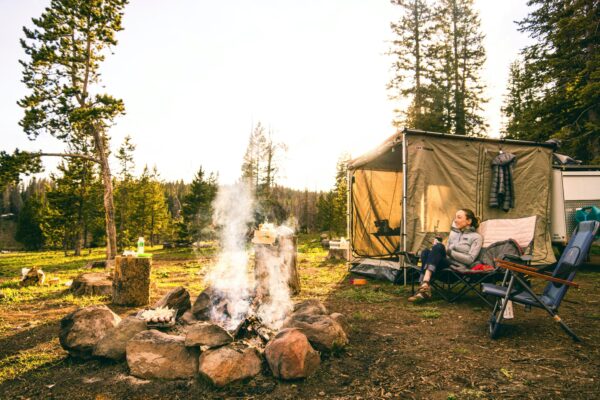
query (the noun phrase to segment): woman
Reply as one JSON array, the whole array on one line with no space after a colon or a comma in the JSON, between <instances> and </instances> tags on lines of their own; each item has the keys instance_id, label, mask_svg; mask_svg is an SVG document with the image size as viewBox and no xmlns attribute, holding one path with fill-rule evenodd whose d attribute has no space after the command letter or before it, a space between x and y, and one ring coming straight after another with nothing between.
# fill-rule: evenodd
<instances>
[{"instance_id":1,"label":"woman","mask_svg":"<svg viewBox=\"0 0 600 400\"><path fill-rule=\"evenodd\" d=\"M482 246L482 236L476 232L479 222L471 209L460 209L456 213L448 239L448 244L447 249L438 239L430 250L424 250L421 255L422 263L421 281L422 283L418 291L415 295L408 298L408 301L414 302L431 298L430 280L435 271L447 268L450 264L461 266L470 267L477 258Z\"/></svg>"}]
</instances>

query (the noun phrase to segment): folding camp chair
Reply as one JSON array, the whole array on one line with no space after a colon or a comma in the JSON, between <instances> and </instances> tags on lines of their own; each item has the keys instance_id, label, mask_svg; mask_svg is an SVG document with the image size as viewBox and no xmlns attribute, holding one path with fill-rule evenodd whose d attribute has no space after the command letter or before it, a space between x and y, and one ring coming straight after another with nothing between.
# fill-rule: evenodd
<instances>
[{"instance_id":1,"label":"folding camp chair","mask_svg":"<svg viewBox=\"0 0 600 400\"><path fill-rule=\"evenodd\" d=\"M476 263L492 266L493 270L475 270L461 266L452 265L448 268L439 272L438 276L430 283L447 302L453 302L463 297L472 291L489 306L493 308L494 304L484 296L481 290L481 283L494 283L502 280L504 272L499 270L495 259L508 259L528 263L531 259L535 230L536 216L522 218L510 219L495 219L484 221L480 224L478 231L483 237L482 250Z\"/></svg>"},{"instance_id":2,"label":"folding camp chair","mask_svg":"<svg viewBox=\"0 0 600 400\"><path fill-rule=\"evenodd\" d=\"M557 314L559 306L567 291L570 286L579 287L573 280L578 268L586 259L592 243L600 225L599 221L585 221L579 223L552 274L540 272L534 268L502 260L497 260L497 265L506 270L505 277L501 286L490 284L483 284L483 294L498 297L489 321L489 334L492 339L497 338L501 328L505 310L509 301L531 307L531 306L545 309L552 318L560 324L561 328L575 340L580 341L579 337L571 330ZM525 281L523 276L537 277L549 281L542 295L536 295Z\"/></svg>"}]
</instances>

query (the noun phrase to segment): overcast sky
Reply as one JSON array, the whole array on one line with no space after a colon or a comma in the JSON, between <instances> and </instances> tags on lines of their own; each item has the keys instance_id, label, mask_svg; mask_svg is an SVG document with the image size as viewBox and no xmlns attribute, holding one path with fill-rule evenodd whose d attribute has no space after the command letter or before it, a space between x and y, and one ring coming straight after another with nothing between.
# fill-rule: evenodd
<instances>
[{"instance_id":1,"label":"overcast sky","mask_svg":"<svg viewBox=\"0 0 600 400\"><path fill-rule=\"evenodd\" d=\"M156 165L163 179L190 181L200 166L219 173L222 183L231 183L239 177L241 161L251 127L259 121L271 129L276 139L288 145L279 182L298 189L327 190L333 185L336 161L344 151L358 157L395 132L391 124L395 104L389 101L385 87L391 76L391 59L385 54L393 37L389 25L398 15L398 10L386 0L212 0L132 0L125 10L124 30L118 34L119 44L101 67L106 92L124 100L127 112L110 131L112 148L115 152L126 134L131 135L137 147L135 155L138 168ZM65 145L51 137L41 137L32 143L17 125L23 113L15 102L26 93L18 61L24 54L19 44L23 25L31 27L31 17L39 17L49 0L0 0L0 150L11 151L15 149L61 151ZM527 41L526 36L518 32L513 21L522 19L527 13L526 0L475 0L486 38L487 60L483 75L490 100L486 109L491 135L497 137L501 124L500 109L510 63ZM45 160L50 169L57 162Z\"/></svg>"}]
</instances>

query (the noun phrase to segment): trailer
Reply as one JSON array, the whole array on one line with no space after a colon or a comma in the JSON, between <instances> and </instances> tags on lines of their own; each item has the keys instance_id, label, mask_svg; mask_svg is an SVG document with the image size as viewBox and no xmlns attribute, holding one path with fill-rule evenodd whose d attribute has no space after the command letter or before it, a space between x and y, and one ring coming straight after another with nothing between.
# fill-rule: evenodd
<instances>
[{"instance_id":1,"label":"trailer","mask_svg":"<svg viewBox=\"0 0 600 400\"><path fill-rule=\"evenodd\" d=\"M552 173L552 188L551 219L550 224L552 243L558 247L562 247L566 246L577 223L577 212L587 211L592 206L600 207L600 166L580 165L554 165ZM588 217L595 217L595 214Z\"/></svg>"}]
</instances>

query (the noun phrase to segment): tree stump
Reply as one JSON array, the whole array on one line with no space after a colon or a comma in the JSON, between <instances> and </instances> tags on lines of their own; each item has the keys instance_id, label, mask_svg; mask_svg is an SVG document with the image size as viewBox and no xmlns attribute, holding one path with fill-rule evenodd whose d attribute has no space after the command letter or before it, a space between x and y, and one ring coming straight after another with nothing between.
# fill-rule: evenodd
<instances>
[{"instance_id":1,"label":"tree stump","mask_svg":"<svg viewBox=\"0 0 600 400\"><path fill-rule=\"evenodd\" d=\"M289 273L288 282L291 293L295 295L300 293L301 288L299 274L297 268L297 236L288 236L286 237L281 237L279 246L280 250L283 254L284 262Z\"/></svg>"},{"instance_id":2,"label":"tree stump","mask_svg":"<svg viewBox=\"0 0 600 400\"><path fill-rule=\"evenodd\" d=\"M259 244L255 244L255 266L254 273L256 285L256 295L260 297L268 296L270 290L269 276L271 272L276 273L287 273L287 281L291 294L298 294L300 291L300 281L297 269L297 236L280 236L277 245ZM274 259L280 258L282 262L281 265L277 265L277 271L270 271L269 263L273 263Z\"/></svg>"},{"instance_id":3,"label":"tree stump","mask_svg":"<svg viewBox=\"0 0 600 400\"><path fill-rule=\"evenodd\" d=\"M135 306L143 306L149 304L150 286L151 257L125 257L117 256L115 260L115 269L113 279L113 297L112 301L114 305Z\"/></svg>"},{"instance_id":4,"label":"tree stump","mask_svg":"<svg viewBox=\"0 0 600 400\"><path fill-rule=\"evenodd\" d=\"M112 293L113 282L108 274L104 273L84 273L75 278L72 283L70 288L70 292L77 296L90 295L106 295L110 296Z\"/></svg>"}]
</instances>

